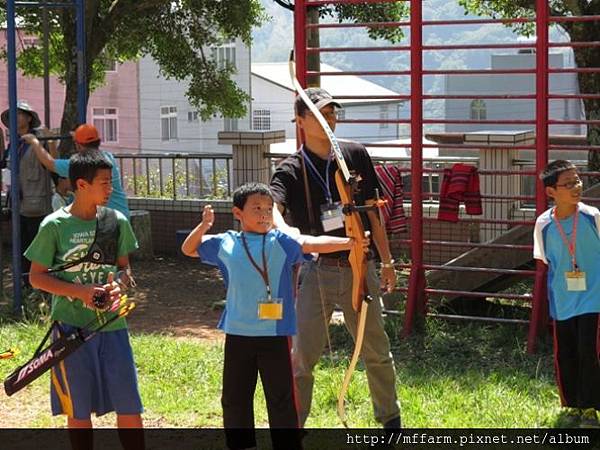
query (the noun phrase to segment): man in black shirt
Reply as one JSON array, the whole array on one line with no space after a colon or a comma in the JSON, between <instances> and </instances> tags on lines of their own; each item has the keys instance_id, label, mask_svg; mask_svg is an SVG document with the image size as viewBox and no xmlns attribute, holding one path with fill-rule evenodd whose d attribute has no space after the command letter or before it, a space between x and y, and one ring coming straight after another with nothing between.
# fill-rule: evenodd
<instances>
[{"instance_id":1,"label":"man in black shirt","mask_svg":"<svg viewBox=\"0 0 600 450\"><path fill-rule=\"evenodd\" d=\"M274 208L274 223L284 231L316 235L326 234L344 236L345 231L339 206L340 196L335 183L336 161L332 153L330 143L323 129L299 96L295 104L296 119L304 144L298 152L284 160L277 168L271 181L271 188L277 208ZM326 329L336 303L342 308L347 328L355 340L358 314L352 309L352 273L346 251L319 256L318 260L305 263L301 270L297 307L298 333L294 341L293 362L300 422L304 425L310 411L314 378L312 372L322 353L328 334ZM361 355L365 365L376 419L387 428L400 428L400 411L395 388L395 369L381 313L382 305L379 293L380 286L390 291L395 287L396 276L385 230L380 222L377 211L371 210L362 215L365 230L370 230L371 238L382 260L381 281L377 278L374 261L369 260L367 284L374 301L369 306ZM349 169L360 176L357 204L372 204L376 199L376 190L380 189L371 160L364 146L353 142L340 142L341 149ZM311 88L306 90L309 97L326 119L333 131L338 117L335 108L340 106L324 89Z\"/></svg>"}]
</instances>

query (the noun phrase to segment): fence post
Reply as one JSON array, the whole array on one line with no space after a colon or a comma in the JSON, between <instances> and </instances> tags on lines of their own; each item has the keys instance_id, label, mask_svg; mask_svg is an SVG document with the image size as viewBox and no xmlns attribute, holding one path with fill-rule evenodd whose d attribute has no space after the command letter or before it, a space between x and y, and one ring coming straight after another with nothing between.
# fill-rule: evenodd
<instances>
[{"instance_id":1,"label":"fence post","mask_svg":"<svg viewBox=\"0 0 600 450\"><path fill-rule=\"evenodd\" d=\"M237 132L224 131L218 133L218 144L223 145L232 144L232 167L233 175L231 188L233 189L247 182L258 182L269 184L270 178L270 168L271 162L269 158L265 157L265 153L268 153L270 145L276 143L280 143L285 141L285 130L276 130L267 132L257 131L235 131Z\"/></svg>"}]
</instances>

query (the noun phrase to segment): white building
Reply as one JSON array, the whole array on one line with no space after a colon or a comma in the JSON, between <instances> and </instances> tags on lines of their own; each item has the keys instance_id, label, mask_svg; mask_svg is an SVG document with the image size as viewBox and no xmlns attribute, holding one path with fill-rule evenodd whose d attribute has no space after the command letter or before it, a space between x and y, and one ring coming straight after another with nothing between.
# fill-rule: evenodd
<instances>
[{"instance_id":1,"label":"white building","mask_svg":"<svg viewBox=\"0 0 600 450\"><path fill-rule=\"evenodd\" d=\"M285 130L287 138L295 138L296 127L290 120L294 117L293 106L295 95L289 72L288 63L252 63L252 114L253 130ZM405 102L397 100L365 99L356 100L341 99L337 101L343 106L340 119L349 119L392 120L407 117L408 113L405 108ZM395 123L374 123L364 124L338 123L336 127L336 136L363 142L373 142L393 140L406 133L402 132L407 126L399 126ZM335 97L346 95L393 96L399 94L381 86L356 76L343 75L345 76L321 76L321 86ZM321 64L321 71L336 72L340 70L325 64Z\"/></svg>"},{"instance_id":2,"label":"white building","mask_svg":"<svg viewBox=\"0 0 600 450\"><path fill-rule=\"evenodd\" d=\"M160 75L157 63L151 57L143 57L139 63L139 81L141 152L224 153L232 151L230 146L221 146L217 144L217 132L224 130L248 130L250 126L249 114L245 119L230 119L218 117L208 121L202 122L195 108L191 106L185 94L189 85L186 81L169 80ZM250 48L244 45L240 39L209 51L218 62L227 61L237 67L237 73L233 78L237 85L246 92L250 94ZM246 109L251 110L250 103Z\"/></svg>"},{"instance_id":3,"label":"white building","mask_svg":"<svg viewBox=\"0 0 600 450\"><path fill-rule=\"evenodd\" d=\"M449 120L505 120L510 119L535 120L536 108L535 99L445 99L445 117ZM497 95L536 94L535 74L482 74L480 75L445 75L445 89L447 95L481 95L488 94ZM491 56L491 69L534 69L536 65L536 56L532 49L524 49L515 54L497 54ZM583 105L579 99L550 99L549 104L549 118L556 120L583 120L585 116ZM536 125L494 124L446 124L445 131L450 132L461 132L510 130L517 131L534 129ZM549 94L579 94L577 73L561 73L549 75ZM549 129L550 134L586 135L586 125L551 125ZM564 68L564 54L552 52L549 56L549 64L551 68Z\"/></svg>"}]
</instances>

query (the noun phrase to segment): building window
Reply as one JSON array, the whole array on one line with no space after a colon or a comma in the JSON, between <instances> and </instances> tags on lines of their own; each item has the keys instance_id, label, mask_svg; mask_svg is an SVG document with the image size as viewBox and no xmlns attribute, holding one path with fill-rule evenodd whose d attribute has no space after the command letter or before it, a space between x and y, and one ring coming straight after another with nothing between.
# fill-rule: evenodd
<instances>
[{"instance_id":1,"label":"building window","mask_svg":"<svg viewBox=\"0 0 600 450\"><path fill-rule=\"evenodd\" d=\"M381 106L380 107L380 120L384 121L389 120L389 116L388 105L383 105ZM381 122L379 125L380 130L381 129L385 129L389 128L389 123L385 122Z\"/></svg>"},{"instance_id":2,"label":"building window","mask_svg":"<svg viewBox=\"0 0 600 450\"><path fill-rule=\"evenodd\" d=\"M108 143L118 143L118 113L116 108L92 108L93 124L97 129L103 142Z\"/></svg>"},{"instance_id":3,"label":"building window","mask_svg":"<svg viewBox=\"0 0 600 450\"><path fill-rule=\"evenodd\" d=\"M105 59L104 62L104 71L107 72L117 72L117 61L114 59Z\"/></svg>"},{"instance_id":4,"label":"building window","mask_svg":"<svg viewBox=\"0 0 600 450\"><path fill-rule=\"evenodd\" d=\"M161 128L161 141L176 140L177 138L177 106L163 106L160 108Z\"/></svg>"},{"instance_id":5,"label":"building window","mask_svg":"<svg viewBox=\"0 0 600 450\"><path fill-rule=\"evenodd\" d=\"M253 130L261 131L265 131L270 130L271 126L271 119L270 110L264 109L257 109L253 111Z\"/></svg>"},{"instance_id":6,"label":"building window","mask_svg":"<svg viewBox=\"0 0 600 450\"><path fill-rule=\"evenodd\" d=\"M346 113L345 109L336 109L337 116L337 120L345 120L346 118Z\"/></svg>"},{"instance_id":7,"label":"building window","mask_svg":"<svg viewBox=\"0 0 600 450\"><path fill-rule=\"evenodd\" d=\"M470 116L471 120L486 120L487 117L485 101L480 99L476 99L471 102L470 111Z\"/></svg>"},{"instance_id":8,"label":"building window","mask_svg":"<svg viewBox=\"0 0 600 450\"><path fill-rule=\"evenodd\" d=\"M236 48L235 41L230 41L218 47L212 48L212 55L213 59L216 63L218 68L221 69L225 68L228 65L236 68Z\"/></svg>"},{"instance_id":9,"label":"building window","mask_svg":"<svg viewBox=\"0 0 600 450\"><path fill-rule=\"evenodd\" d=\"M238 121L237 119L229 118L224 118L224 131L237 131L238 129Z\"/></svg>"},{"instance_id":10,"label":"building window","mask_svg":"<svg viewBox=\"0 0 600 450\"><path fill-rule=\"evenodd\" d=\"M22 45L24 49L31 48L37 48L40 46L40 42L37 36L25 36L21 38Z\"/></svg>"},{"instance_id":11,"label":"building window","mask_svg":"<svg viewBox=\"0 0 600 450\"><path fill-rule=\"evenodd\" d=\"M198 111L188 111L188 122L197 122L198 120Z\"/></svg>"}]
</instances>

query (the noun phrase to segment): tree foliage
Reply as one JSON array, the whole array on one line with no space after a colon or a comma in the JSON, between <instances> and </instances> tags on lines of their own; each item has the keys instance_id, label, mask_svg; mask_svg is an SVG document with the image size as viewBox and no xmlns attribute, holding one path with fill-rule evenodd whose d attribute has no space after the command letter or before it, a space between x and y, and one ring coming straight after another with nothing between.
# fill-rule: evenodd
<instances>
[{"instance_id":1,"label":"tree foliage","mask_svg":"<svg viewBox=\"0 0 600 450\"><path fill-rule=\"evenodd\" d=\"M164 77L190 82L186 94L191 104L197 108L203 120L207 120L217 113L230 117L242 117L246 112L246 104L249 98L230 78L235 68L228 66L218 66L207 50L239 37L246 44L250 44L252 28L261 24L266 18L258 0L86 0L85 5L86 49L86 72L89 92L104 81L105 60L128 61L148 54L157 62ZM57 76L66 86L65 108L61 128L65 131L71 127L76 117L76 89L77 83L75 10L71 8L49 9L51 73ZM42 10L38 8L17 8L17 19L21 32L42 36ZM18 66L27 76L41 76L43 72L41 45L25 49L18 57ZM6 21L6 1L0 1L0 20Z\"/></svg>"}]
</instances>

